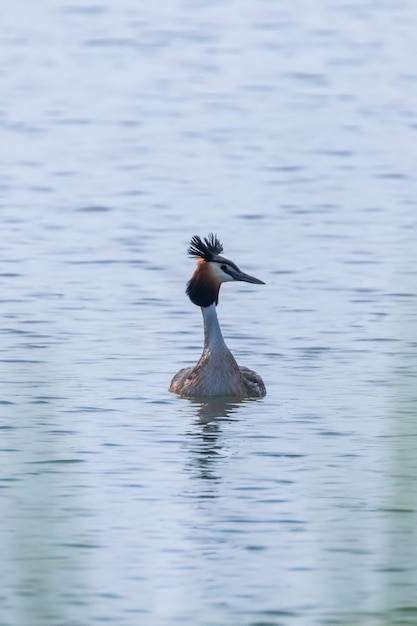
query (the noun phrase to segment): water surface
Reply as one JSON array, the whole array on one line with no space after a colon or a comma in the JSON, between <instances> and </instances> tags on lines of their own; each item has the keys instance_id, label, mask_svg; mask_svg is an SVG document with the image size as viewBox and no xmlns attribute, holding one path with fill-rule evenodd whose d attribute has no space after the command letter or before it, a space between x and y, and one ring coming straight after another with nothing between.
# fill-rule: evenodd
<instances>
[{"instance_id":1,"label":"water surface","mask_svg":"<svg viewBox=\"0 0 417 626\"><path fill-rule=\"evenodd\" d=\"M1 358L1 626L84 626L94 624L295 626L333 624L416 624L417 496L416 428L417 138L416 6L409 0L395 3L315 2L173 2L163 6L132 2L57 3L41 0L34 5L6 4L1 9L0 202L2 311ZM170 378L179 368L197 361L202 345L201 313L185 298L184 287L194 267L185 250L192 235L218 232L228 256L247 272L265 280L266 285L223 285L218 312L227 343L239 361L264 377L269 395L259 401L192 402L167 393Z\"/></svg>"}]
</instances>

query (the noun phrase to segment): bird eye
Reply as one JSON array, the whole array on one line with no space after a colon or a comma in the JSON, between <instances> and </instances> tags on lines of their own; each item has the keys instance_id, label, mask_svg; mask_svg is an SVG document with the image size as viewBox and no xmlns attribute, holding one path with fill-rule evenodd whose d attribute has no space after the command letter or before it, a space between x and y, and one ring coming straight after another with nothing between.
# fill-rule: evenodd
<instances>
[{"instance_id":1,"label":"bird eye","mask_svg":"<svg viewBox=\"0 0 417 626\"><path fill-rule=\"evenodd\" d=\"M221 268L223 271L227 271L227 266L223 264L222 266L221 264Z\"/></svg>"}]
</instances>

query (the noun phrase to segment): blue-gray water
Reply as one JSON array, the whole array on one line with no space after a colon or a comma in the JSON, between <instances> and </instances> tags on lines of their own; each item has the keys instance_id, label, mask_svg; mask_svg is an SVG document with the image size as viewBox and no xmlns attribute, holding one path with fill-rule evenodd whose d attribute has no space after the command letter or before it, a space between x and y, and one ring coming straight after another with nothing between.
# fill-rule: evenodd
<instances>
[{"instance_id":1,"label":"blue-gray water","mask_svg":"<svg viewBox=\"0 0 417 626\"><path fill-rule=\"evenodd\" d=\"M180 625L195 626L413 625L417 623L417 70L416 3L412 0L369 2L334 0L259 1L83 2L42 0L32 3L4 2L0 8L0 229L1 331L0 626ZM199 404L177 398L166 391L173 373L198 359L202 343L201 314L183 294L194 264L185 254L190 236L217 231L229 258L268 285L223 285L218 310L224 334L238 361L262 374L269 393L263 401Z\"/></svg>"}]
</instances>

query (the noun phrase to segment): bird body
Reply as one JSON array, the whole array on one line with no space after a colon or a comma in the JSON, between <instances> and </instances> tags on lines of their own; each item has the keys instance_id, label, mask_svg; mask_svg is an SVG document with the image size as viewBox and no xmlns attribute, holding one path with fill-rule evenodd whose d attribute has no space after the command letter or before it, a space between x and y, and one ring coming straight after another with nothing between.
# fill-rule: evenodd
<instances>
[{"instance_id":1,"label":"bird body","mask_svg":"<svg viewBox=\"0 0 417 626\"><path fill-rule=\"evenodd\" d=\"M265 284L258 279L243 273L234 263L220 255L223 249L217 237L211 234L203 241L197 236L192 238L189 254L197 258L197 267L187 286L187 293L193 303L201 307L204 323L204 349L196 366L181 369L173 378L169 390L187 397L227 396L236 397L263 397L266 392L265 386L260 376L248 368L239 366L223 339L216 310L221 282L242 281L260 284Z\"/></svg>"}]
</instances>

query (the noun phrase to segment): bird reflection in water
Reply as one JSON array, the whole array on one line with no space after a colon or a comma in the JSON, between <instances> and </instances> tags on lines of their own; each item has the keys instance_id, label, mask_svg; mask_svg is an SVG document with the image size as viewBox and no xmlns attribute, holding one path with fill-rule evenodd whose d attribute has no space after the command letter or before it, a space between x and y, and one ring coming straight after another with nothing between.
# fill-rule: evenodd
<instances>
[{"instance_id":1,"label":"bird reflection in water","mask_svg":"<svg viewBox=\"0 0 417 626\"><path fill-rule=\"evenodd\" d=\"M226 422L233 422L238 421L238 414L242 409L244 405L259 401L255 399L249 399L220 397L187 400L193 407L197 418L194 424L195 428L187 434L194 439L192 465L198 467L200 479L219 481L220 477L215 472L216 462L222 454L222 425ZM200 497L215 497L215 493L210 490L202 493Z\"/></svg>"},{"instance_id":2,"label":"bird reflection in water","mask_svg":"<svg viewBox=\"0 0 417 626\"><path fill-rule=\"evenodd\" d=\"M196 415L198 418L199 423L207 424L213 421L234 421L235 417L233 416L239 409L241 405L253 401L250 399L224 397L219 396L208 399L206 398L200 400L197 398L193 399L189 399L190 404L194 405L196 409Z\"/></svg>"}]
</instances>

